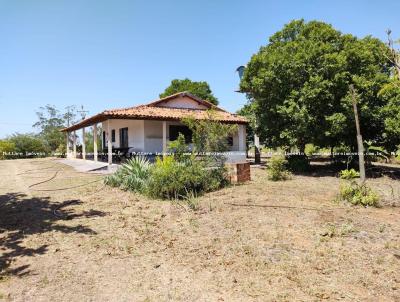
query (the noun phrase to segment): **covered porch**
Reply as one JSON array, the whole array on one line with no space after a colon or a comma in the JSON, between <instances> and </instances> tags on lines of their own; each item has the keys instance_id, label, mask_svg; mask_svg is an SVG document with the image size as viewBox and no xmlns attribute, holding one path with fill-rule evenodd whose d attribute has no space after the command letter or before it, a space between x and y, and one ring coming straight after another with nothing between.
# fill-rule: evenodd
<instances>
[{"instance_id":1,"label":"covered porch","mask_svg":"<svg viewBox=\"0 0 400 302\"><path fill-rule=\"evenodd\" d=\"M84 160L92 160L95 162L105 162L109 164L116 163L121 156L128 157L135 155L140 155L150 157L166 154L168 150L168 143L176 139L181 132L184 135L189 146L191 141L191 131L184 124L179 121L164 120L132 119L127 119L115 118L89 124L85 124L72 131L66 131L67 135L67 158L72 159L80 158ZM236 161L245 160L246 144L246 132L245 125L239 124L237 133L229 137L228 144L230 149L227 153L228 161ZM93 132L93 153L87 153L86 150L87 143L86 138L86 133L89 129ZM77 153L77 138L80 137L80 146L81 152ZM100 145L98 143L98 137L101 137Z\"/></svg>"}]
</instances>

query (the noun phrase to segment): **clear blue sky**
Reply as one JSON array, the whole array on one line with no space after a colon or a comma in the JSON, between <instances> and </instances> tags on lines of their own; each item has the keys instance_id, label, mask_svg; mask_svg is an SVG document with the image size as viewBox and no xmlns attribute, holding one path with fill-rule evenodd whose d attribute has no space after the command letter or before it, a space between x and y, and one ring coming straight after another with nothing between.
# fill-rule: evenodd
<instances>
[{"instance_id":1,"label":"clear blue sky","mask_svg":"<svg viewBox=\"0 0 400 302\"><path fill-rule=\"evenodd\" d=\"M204 80L208 82L223 108L232 111L239 109L246 101L243 95L234 92L238 84L238 78L234 68L246 63L262 44L266 44L268 37L292 19L320 20L328 22L341 31L362 37L369 34L384 39L386 28L392 28L395 39L400 37L400 1L391 0L383 1L325 1L242 1L226 0L192 1L188 0L152 1L92 0L0 0L0 138L15 132L33 131L31 126L36 120L35 110L42 105L53 104L62 109L69 105L84 105L91 115L106 109L136 105L155 99L173 79L187 77L193 80Z\"/></svg>"}]
</instances>

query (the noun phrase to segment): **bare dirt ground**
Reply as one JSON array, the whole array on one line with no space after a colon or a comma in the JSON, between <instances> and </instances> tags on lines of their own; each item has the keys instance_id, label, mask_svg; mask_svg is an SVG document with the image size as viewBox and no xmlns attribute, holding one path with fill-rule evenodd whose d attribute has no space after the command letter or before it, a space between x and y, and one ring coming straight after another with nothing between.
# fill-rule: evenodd
<instances>
[{"instance_id":1,"label":"bare dirt ground","mask_svg":"<svg viewBox=\"0 0 400 302\"><path fill-rule=\"evenodd\" d=\"M11 301L317 301L321 300L366 301L400 301L400 181L389 177L370 179L369 184L384 196L383 208L357 208L334 202L340 180L329 174L296 175L292 180L284 182L271 182L266 179L266 170L252 167L252 181L243 185L233 186L199 198L196 211L175 202L152 200L116 189L104 187L101 180L103 176L79 173L51 159L0 161L0 300Z\"/></svg>"}]
</instances>

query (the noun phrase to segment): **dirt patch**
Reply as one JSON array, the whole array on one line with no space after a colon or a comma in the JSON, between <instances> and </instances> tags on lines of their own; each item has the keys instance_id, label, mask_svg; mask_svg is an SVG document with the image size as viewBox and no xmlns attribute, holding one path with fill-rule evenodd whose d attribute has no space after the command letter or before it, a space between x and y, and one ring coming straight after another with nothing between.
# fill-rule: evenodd
<instances>
[{"instance_id":1,"label":"dirt patch","mask_svg":"<svg viewBox=\"0 0 400 302\"><path fill-rule=\"evenodd\" d=\"M287 182L269 182L263 169L252 169L253 181L246 184L233 186L198 199L198 210L194 211L183 205L172 202L147 199L141 196L102 186L102 175L80 174L54 161L42 160L0 161L0 239L1 243L0 260L0 298L12 301L191 301L251 301L336 300L393 301L400 300L400 212L396 195L400 188L399 181L383 177L372 179L369 183L384 196L388 203L381 209L351 207L333 202L340 182L334 177L296 176Z\"/></svg>"}]
</instances>

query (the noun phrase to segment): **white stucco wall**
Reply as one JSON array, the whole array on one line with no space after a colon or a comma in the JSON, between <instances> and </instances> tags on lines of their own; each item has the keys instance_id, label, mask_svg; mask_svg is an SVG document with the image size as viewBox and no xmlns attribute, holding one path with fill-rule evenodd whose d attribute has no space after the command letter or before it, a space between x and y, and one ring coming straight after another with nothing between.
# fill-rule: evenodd
<instances>
[{"instance_id":1,"label":"white stucco wall","mask_svg":"<svg viewBox=\"0 0 400 302\"><path fill-rule=\"evenodd\" d=\"M162 152L162 138L163 134L162 125L162 121L157 121L145 120L144 123L144 144L145 152L152 152L150 153Z\"/></svg>"},{"instance_id":2,"label":"white stucco wall","mask_svg":"<svg viewBox=\"0 0 400 302\"><path fill-rule=\"evenodd\" d=\"M197 109L209 109L205 106L200 104L194 100L186 96L182 96L157 104L157 106L162 107L182 108Z\"/></svg>"},{"instance_id":3,"label":"white stucco wall","mask_svg":"<svg viewBox=\"0 0 400 302\"><path fill-rule=\"evenodd\" d=\"M144 142L145 152L150 152L154 153L158 152L162 152L162 136L163 134L162 129L163 121L159 121L145 120L144 123ZM166 130L167 144L169 141L169 125L182 125L182 123L176 122L166 121L166 126L167 124Z\"/></svg>"},{"instance_id":4,"label":"white stucco wall","mask_svg":"<svg viewBox=\"0 0 400 302\"><path fill-rule=\"evenodd\" d=\"M112 143L112 147L119 148L120 146L119 129L128 127L128 146L134 148L138 152L145 152L144 141L144 120L113 119L111 120L107 120L102 123L102 127L103 131L106 131L106 135L111 135L111 132L114 128L115 132L115 142ZM107 125L109 121L109 126ZM107 132L109 128L109 133Z\"/></svg>"},{"instance_id":5,"label":"white stucco wall","mask_svg":"<svg viewBox=\"0 0 400 302\"><path fill-rule=\"evenodd\" d=\"M238 151L246 151L246 126L244 125L238 125Z\"/></svg>"}]
</instances>

